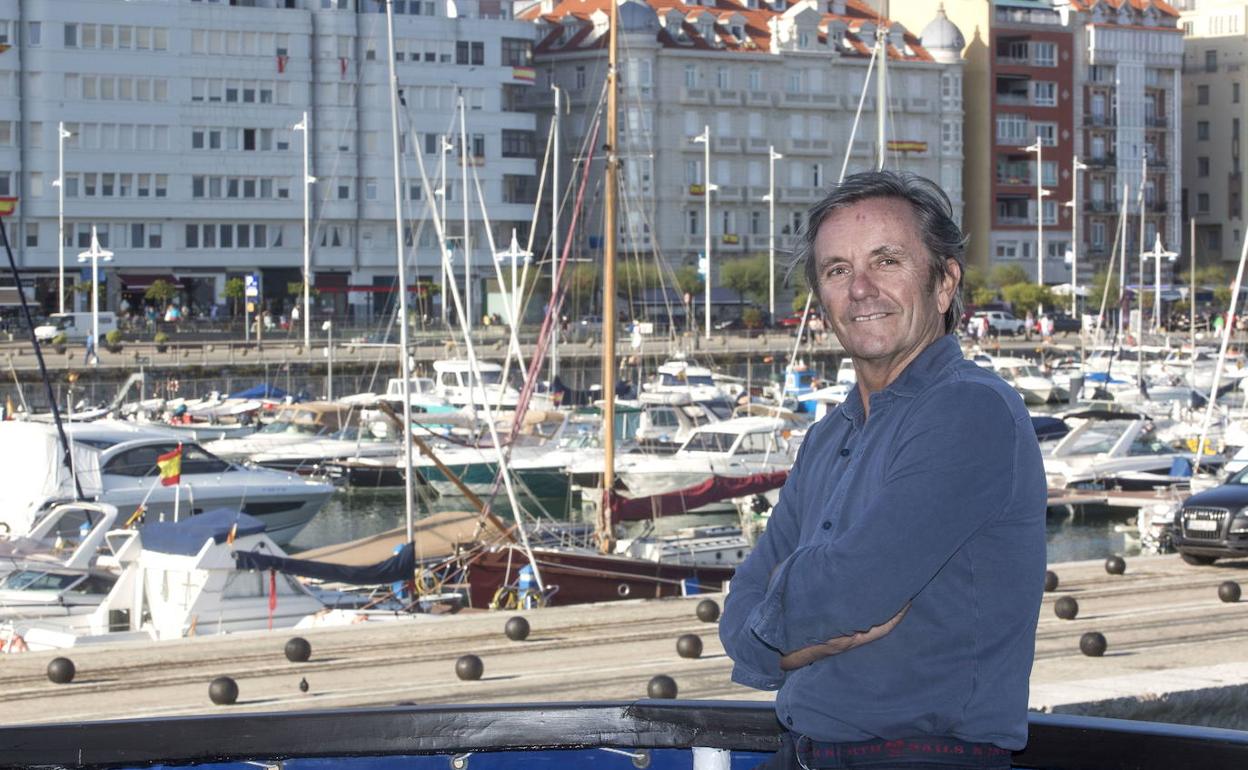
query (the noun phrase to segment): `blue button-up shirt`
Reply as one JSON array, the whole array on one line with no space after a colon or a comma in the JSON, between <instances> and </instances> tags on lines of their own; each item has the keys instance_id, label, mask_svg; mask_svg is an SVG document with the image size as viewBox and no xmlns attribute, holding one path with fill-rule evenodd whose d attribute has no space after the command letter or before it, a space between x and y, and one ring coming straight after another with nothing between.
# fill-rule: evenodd
<instances>
[{"instance_id":1,"label":"blue button-up shirt","mask_svg":"<svg viewBox=\"0 0 1248 770\"><path fill-rule=\"evenodd\" d=\"M954 336L945 336L929 346L886 388L870 396L869 420L856 388L842 405L810 429L762 538L732 579L719 636L734 664L733 681L760 689L779 689L775 709L781 722L795 732L823 741L842 742L934 735L1021 749L1026 744L1028 687L1044 574L1046 485L1041 456L1028 413L1018 395L995 374L964 359ZM885 623L909 603L910 611L887 636L787 673L779 668L781 655Z\"/></svg>"}]
</instances>

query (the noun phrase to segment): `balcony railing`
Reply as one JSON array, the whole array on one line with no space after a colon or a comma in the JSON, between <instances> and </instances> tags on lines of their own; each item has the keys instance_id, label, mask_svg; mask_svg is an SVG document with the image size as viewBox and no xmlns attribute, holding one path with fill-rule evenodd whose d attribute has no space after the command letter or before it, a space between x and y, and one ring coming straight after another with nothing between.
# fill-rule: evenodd
<instances>
[{"instance_id":1,"label":"balcony railing","mask_svg":"<svg viewBox=\"0 0 1248 770\"><path fill-rule=\"evenodd\" d=\"M1169 124L1168 116L1150 116L1145 119L1146 126L1153 128L1166 128Z\"/></svg>"},{"instance_id":2,"label":"balcony railing","mask_svg":"<svg viewBox=\"0 0 1248 770\"><path fill-rule=\"evenodd\" d=\"M1084 117L1084 123L1086 126L1105 127L1113 125L1114 121L1110 116L1103 114L1086 114Z\"/></svg>"},{"instance_id":3,"label":"balcony railing","mask_svg":"<svg viewBox=\"0 0 1248 770\"><path fill-rule=\"evenodd\" d=\"M1091 213L1111 213L1118 210L1118 205L1115 201L1107 200L1090 200L1085 202L1084 207L1085 211Z\"/></svg>"},{"instance_id":4,"label":"balcony railing","mask_svg":"<svg viewBox=\"0 0 1248 770\"><path fill-rule=\"evenodd\" d=\"M1115 166L1116 164L1116 155L1112 154L1107 154L1099 156L1092 156L1085 159L1084 162L1089 165L1098 167Z\"/></svg>"}]
</instances>

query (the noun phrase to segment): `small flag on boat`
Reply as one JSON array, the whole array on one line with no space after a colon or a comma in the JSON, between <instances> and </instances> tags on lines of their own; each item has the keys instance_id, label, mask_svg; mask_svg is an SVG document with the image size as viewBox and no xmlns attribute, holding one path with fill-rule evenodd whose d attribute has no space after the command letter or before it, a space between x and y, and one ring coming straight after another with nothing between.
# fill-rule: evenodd
<instances>
[{"instance_id":1,"label":"small flag on boat","mask_svg":"<svg viewBox=\"0 0 1248 770\"><path fill-rule=\"evenodd\" d=\"M512 75L513 79L532 83L536 78L536 70L532 67L513 67Z\"/></svg>"},{"instance_id":2,"label":"small flag on boat","mask_svg":"<svg viewBox=\"0 0 1248 770\"><path fill-rule=\"evenodd\" d=\"M161 486L174 486L180 483L182 452L182 446L180 443L176 449L157 457L156 464L160 473Z\"/></svg>"}]
</instances>

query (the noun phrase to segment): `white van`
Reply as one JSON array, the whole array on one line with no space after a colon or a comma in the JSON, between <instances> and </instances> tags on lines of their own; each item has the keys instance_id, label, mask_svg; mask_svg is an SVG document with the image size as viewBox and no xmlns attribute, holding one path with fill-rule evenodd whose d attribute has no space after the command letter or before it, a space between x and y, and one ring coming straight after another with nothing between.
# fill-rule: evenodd
<instances>
[{"instance_id":1,"label":"white van","mask_svg":"<svg viewBox=\"0 0 1248 770\"><path fill-rule=\"evenodd\" d=\"M47 324L36 327L35 332L36 339L42 342L50 341L58 335L64 333L68 341L84 341L92 332L92 314L88 312L53 313L49 318ZM99 311L98 316L100 340L97 340L97 346L102 346L101 341L109 332L117 328L116 315L110 311Z\"/></svg>"}]
</instances>

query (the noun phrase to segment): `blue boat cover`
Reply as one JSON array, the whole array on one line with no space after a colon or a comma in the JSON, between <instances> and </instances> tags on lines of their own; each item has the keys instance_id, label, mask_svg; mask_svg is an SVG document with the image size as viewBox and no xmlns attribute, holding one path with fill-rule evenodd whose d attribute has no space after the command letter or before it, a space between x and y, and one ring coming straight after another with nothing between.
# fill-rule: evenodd
<instances>
[{"instance_id":1,"label":"blue boat cover","mask_svg":"<svg viewBox=\"0 0 1248 770\"><path fill-rule=\"evenodd\" d=\"M1031 417L1032 424L1038 439L1042 440L1062 437L1069 433L1070 429L1069 425L1059 418L1049 416L1037 415Z\"/></svg>"},{"instance_id":2,"label":"blue boat cover","mask_svg":"<svg viewBox=\"0 0 1248 770\"><path fill-rule=\"evenodd\" d=\"M372 585L411 580L414 575L416 564L414 545L408 542L393 556L377 564L362 566L352 566L269 555L264 553L245 551L235 551L234 555L238 569L273 570L298 576L358 585Z\"/></svg>"},{"instance_id":3,"label":"blue boat cover","mask_svg":"<svg viewBox=\"0 0 1248 770\"><path fill-rule=\"evenodd\" d=\"M264 398L273 399L285 399L289 394L280 388L270 384L260 384L250 388L230 394L229 398L256 399L260 399Z\"/></svg>"},{"instance_id":4,"label":"blue boat cover","mask_svg":"<svg viewBox=\"0 0 1248 770\"><path fill-rule=\"evenodd\" d=\"M144 525L140 530L143 548L176 555L196 555L210 537L216 543L224 543L237 523L236 537L261 533L266 529L264 523L256 518L235 509L222 508L194 515L177 522L155 522Z\"/></svg>"}]
</instances>

